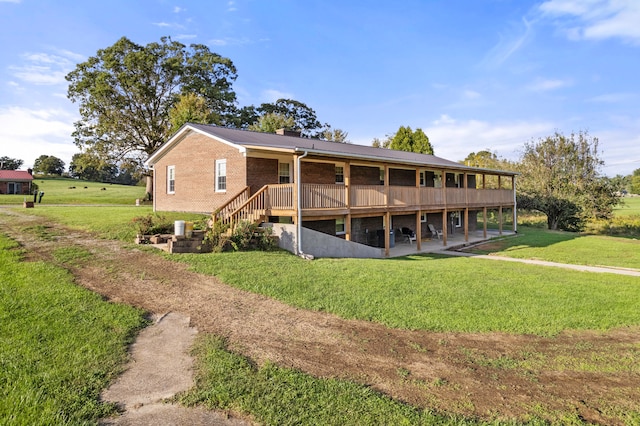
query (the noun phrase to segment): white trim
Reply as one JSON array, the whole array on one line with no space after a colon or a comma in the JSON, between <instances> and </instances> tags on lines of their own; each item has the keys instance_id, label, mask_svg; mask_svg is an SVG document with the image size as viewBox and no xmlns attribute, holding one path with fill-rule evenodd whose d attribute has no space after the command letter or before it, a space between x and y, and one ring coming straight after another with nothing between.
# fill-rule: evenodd
<instances>
[{"instance_id":1,"label":"white trim","mask_svg":"<svg viewBox=\"0 0 640 426\"><path fill-rule=\"evenodd\" d=\"M279 184L286 183L293 183L292 172L292 163L285 161L279 161L278 164L278 176ZM288 175L283 175L282 176L280 167L285 164L288 166ZM287 177L289 181L290 182L281 182L279 178L286 177Z\"/></svg>"},{"instance_id":2,"label":"white trim","mask_svg":"<svg viewBox=\"0 0 640 426\"><path fill-rule=\"evenodd\" d=\"M215 170L214 175L215 183L214 181L215 188L215 192L222 193L226 192L227 188L227 163L226 159L215 160ZM224 188L221 188L220 182L219 178L224 177ZM220 172L223 165L224 167L224 176Z\"/></svg>"},{"instance_id":3,"label":"white trim","mask_svg":"<svg viewBox=\"0 0 640 426\"><path fill-rule=\"evenodd\" d=\"M144 163L147 167L151 167L160 160L163 156L192 132L206 136L224 144L236 148L241 153L246 155L246 149L245 147L228 141L217 136L215 136L187 124L181 129L149 157Z\"/></svg>"},{"instance_id":4,"label":"white trim","mask_svg":"<svg viewBox=\"0 0 640 426\"><path fill-rule=\"evenodd\" d=\"M175 170L175 165L170 165L166 167L166 190L167 194L175 194L175 183L176 179ZM171 183L173 183L173 188L171 188Z\"/></svg>"}]
</instances>

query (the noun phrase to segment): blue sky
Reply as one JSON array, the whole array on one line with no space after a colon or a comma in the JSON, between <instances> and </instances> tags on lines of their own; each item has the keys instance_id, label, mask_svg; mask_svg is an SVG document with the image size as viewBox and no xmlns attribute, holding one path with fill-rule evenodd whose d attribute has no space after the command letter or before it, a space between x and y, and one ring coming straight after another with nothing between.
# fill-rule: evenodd
<instances>
[{"instance_id":1,"label":"blue sky","mask_svg":"<svg viewBox=\"0 0 640 426\"><path fill-rule=\"evenodd\" d=\"M65 75L81 62L124 36L141 45L169 36L185 44L200 43L233 61L239 74L234 86L240 106L270 102L285 96L305 103L316 111L319 120L348 132L351 143L370 145L374 137L382 139L402 125L423 129L430 139L437 155L457 162L472 152L489 149L508 159L517 159L525 142L555 133L585 130L599 139L605 175L629 174L640 166L640 0L478 0L406 1L264 0L207 1L154 0L132 1L0 0L0 154L23 159L27 167L41 154L56 155L68 164L77 149L72 140L73 123L79 118L77 106L67 100Z\"/></svg>"}]
</instances>

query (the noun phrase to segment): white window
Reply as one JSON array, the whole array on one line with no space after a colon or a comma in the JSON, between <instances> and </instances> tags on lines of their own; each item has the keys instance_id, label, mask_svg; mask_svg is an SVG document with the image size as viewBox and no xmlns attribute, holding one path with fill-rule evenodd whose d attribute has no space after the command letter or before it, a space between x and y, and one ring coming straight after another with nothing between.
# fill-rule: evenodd
<instances>
[{"instance_id":1,"label":"white window","mask_svg":"<svg viewBox=\"0 0 640 426\"><path fill-rule=\"evenodd\" d=\"M457 227L461 227L462 225L461 220L461 216L462 216L460 211L456 211L451 213L451 221L453 226Z\"/></svg>"},{"instance_id":2,"label":"white window","mask_svg":"<svg viewBox=\"0 0 640 426\"><path fill-rule=\"evenodd\" d=\"M434 187L437 188L441 188L442 186L442 172L437 171L435 172L434 173Z\"/></svg>"},{"instance_id":3,"label":"white window","mask_svg":"<svg viewBox=\"0 0 640 426\"><path fill-rule=\"evenodd\" d=\"M167 193L170 194L174 194L175 192L175 166L168 166L167 169Z\"/></svg>"},{"instance_id":4,"label":"white window","mask_svg":"<svg viewBox=\"0 0 640 426\"><path fill-rule=\"evenodd\" d=\"M345 225L345 219L343 218L340 218L336 219L336 235L342 235L346 234Z\"/></svg>"},{"instance_id":5,"label":"white window","mask_svg":"<svg viewBox=\"0 0 640 426\"><path fill-rule=\"evenodd\" d=\"M8 189L7 194L21 194L22 192L22 188L21 183L17 182L9 182L8 185Z\"/></svg>"},{"instance_id":6,"label":"white window","mask_svg":"<svg viewBox=\"0 0 640 426\"><path fill-rule=\"evenodd\" d=\"M455 187L457 188L461 188L462 186L463 174L455 174Z\"/></svg>"},{"instance_id":7,"label":"white window","mask_svg":"<svg viewBox=\"0 0 640 426\"><path fill-rule=\"evenodd\" d=\"M428 222L427 221L427 213L421 213L420 217L420 221L424 223Z\"/></svg>"},{"instance_id":8,"label":"white window","mask_svg":"<svg viewBox=\"0 0 640 426\"><path fill-rule=\"evenodd\" d=\"M215 165L215 192L226 192L227 186L227 176L226 163L226 159L221 160L216 160Z\"/></svg>"},{"instance_id":9,"label":"white window","mask_svg":"<svg viewBox=\"0 0 640 426\"><path fill-rule=\"evenodd\" d=\"M279 183L282 184L287 184L291 182L290 173L290 164L288 163L279 163Z\"/></svg>"},{"instance_id":10,"label":"white window","mask_svg":"<svg viewBox=\"0 0 640 426\"><path fill-rule=\"evenodd\" d=\"M419 186L423 187L426 186L426 174L424 171L420 171L419 174Z\"/></svg>"},{"instance_id":11,"label":"white window","mask_svg":"<svg viewBox=\"0 0 640 426\"><path fill-rule=\"evenodd\" d=\"M336 184L344 184L344 167L342 166L335 166L335 180Z\"/></svg>"},{"instance_id":12,"label":"white window","mask_svg":"<svg viewBox=\"0 0 640 426\"><path fill-rule=\"evenodd\" d=\"M380 169L380 185L384 185L385 175L385 169L381 168Z\"/></svg>"}]
</instances>

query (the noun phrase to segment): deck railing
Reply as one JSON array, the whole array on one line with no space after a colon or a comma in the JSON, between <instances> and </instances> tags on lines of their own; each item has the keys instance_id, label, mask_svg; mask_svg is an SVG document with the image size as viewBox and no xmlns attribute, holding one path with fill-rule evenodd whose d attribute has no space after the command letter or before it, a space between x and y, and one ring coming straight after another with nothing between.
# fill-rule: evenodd
<instances>
[{"instance_id":1,"label":"deck railing","mask_svg":"<svg viewBox=\"0 0 640 426\"><path fill-rule=\"evenodd\" d=\"M385 191L384 186L378 185L351 185L351 194L350 203L352 207L381 206L385 206Z\"/></svg>"},{"instance_id":2,"label":"deck railing","mask_svg":"<svg viewBox=\"0 0 640 426\"><path fill-rule=\"evenodd\" d=\"M301 198L302 202L301 204L303 209L314 208L342 208L346 207L346 193L344 185L328 184L302 184L303 188Z\"/></svg>"},{"instance_id":3,"label":"deck railing","mask_svg":"<svg viewBox=\"0 0 640 426\"><path fill-rule=\"evenodd\" d=\"M451 207L462 208L466 206L478 207L511 204L513 200L513 192L509 189L475 189L453 188L435 188L404 186L390 186L386 188L381 185L352 185L350 189L349 206L353 208L361 208L370 207L375 208L413 206L425 209ZM272 210L295 210L294 200L295 184L266 185L252 196L248 198L248 187L220 208L214 215L215 220L231 225L243 220L257 221ZM302 184L301 204L303 209L321 210L326 209L341 209L347 207L346 187L342 185L326 184Z\"/></svg>"},{"instance_id":4,"label":"deck railing","mask_svg":"<svg viewBox=\"0 0 640 426\"><path fill-rule=\"evenodd\" d=\"M215 221L225 221L228 217L248 200L250 196L250 188L251 187L247 186L218 209L213 213L213 217Z\"/></svg>"},{"instance_id":5,"label":"deck railing","mask_svg":"<svg viewBox=\"0 0 640 426\"><path fill-rule=\"evenodd\" d=\"M239 205L239 203L234 201L233 205L237 205L237 208L233 211L223 216L218 213L214 216L215 220L227 225L232 226L242 221L258 222L265 214L266 210L267 187L266 185L243 203ZM235 198L242 198L242 194L241 194Z\"/></svg>"}]
</instances>

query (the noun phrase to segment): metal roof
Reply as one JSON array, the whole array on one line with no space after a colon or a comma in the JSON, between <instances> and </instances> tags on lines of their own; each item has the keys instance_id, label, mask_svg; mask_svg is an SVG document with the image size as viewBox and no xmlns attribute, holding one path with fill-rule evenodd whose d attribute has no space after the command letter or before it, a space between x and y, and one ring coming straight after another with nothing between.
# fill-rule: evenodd
<instances>
[{"instance_id":1,"label":"metal roof","mask_svg":"<svg viewBox=\"0 0 640 426\"><path fill-rule=\"evenodd\" d=\"M190 128L202 134L208 135L246 149L273 150L281 150L293 152L302 152L307 151L313 154L330 157L356 159L427 167L444 168L477 172L496 172L507 175L517 175L513 172L482 169L468 166L432 155L424 154L346 143L340 143L322 140L235 129L202 124L187 123L166 143L162 146L147 160L147 164L153 164L160 154L170 148L171 144L178 141L182 134Z\"/></svg>"},{"instance_id":2,"label":"metal roof","mask_svg":"<svg viewBox=\"0 0 640 426\"><path fill-rule=\"evenodd\" d=\"M33 176L27 171L15 170L0 170L0 180L7 181L28 181L33 180Z\"/></svg>"}]
</instances>

